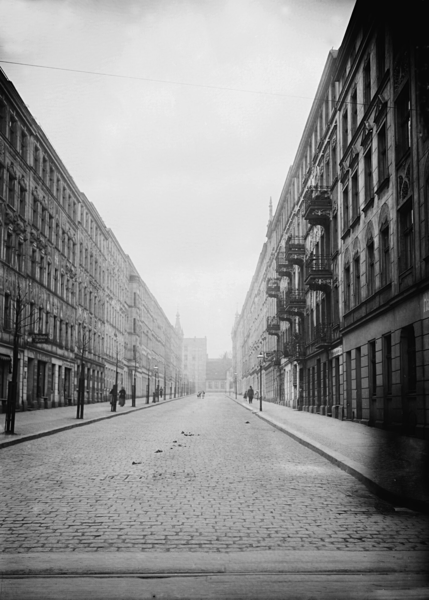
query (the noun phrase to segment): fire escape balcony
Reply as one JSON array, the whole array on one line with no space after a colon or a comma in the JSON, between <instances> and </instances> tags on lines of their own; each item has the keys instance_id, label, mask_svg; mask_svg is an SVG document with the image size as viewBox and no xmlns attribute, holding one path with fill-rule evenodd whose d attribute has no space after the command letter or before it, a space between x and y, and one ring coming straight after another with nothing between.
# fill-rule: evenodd
<instances>
[{"instance_id":1,"label":"fire escape balcony","mask_svg":"<svg viewBox=\"0 0 429 600\"><path fill-rule=\"evenodd\" d=\"M305 343L301 335L296 335L293 339L289 341L284 344L284 356L290 359L290 360L299 361L303 360L305 357Z\"/></svg>"},{"instance_id":2,"label":"fire escape balcony","mask_svg":"<svg viewBox=\"0 0 429 600\"><path fill-rule=\"evenodd\" d=\"M266 283L266 293L268 297L275 298L277 299L280 293L280 279L276 278L269 278Z\"/></svg>"},{"instance_id":3,"label":"fire escape balcony","mask_svg":"<svg viewBox=\"0 0 429 600\"><path fill-rule=\"evenodd\" d=\"M272 317L267 317L267 325L266 329L268 334L270 335L279 336L280 334L280 319L276 316L270 316Z\"/></svg>"},{"instance_id":4,"label":"fire escape balcony","mask_svg":"<svg viewBox=\"0 0 429 600\"><path fill-rule=\"evenodd\" d=\"M298 316L302 318L304 317L306 306L306 292L303 290L287 290L283 296L283 305L285 312L289 313L290 316Z\"/></svg>"},{"instance_id":5,"label":"fire escape balcony","mask_svg":"<svg viewBox=\"0 0 429 600\"><path fill-rule=\"evenodd\" d=\"M308 285L311 290L318 290L327 293L331 291L331 283L333 276L331 259L329 257L322 255L312 255L306 259L306 265L305 284Z\"/></svg>"},{"instance_id":6,"label":"fire escape balcony","mask_svg":"<svg viewBox=\"0 0 429 600\"><path fill-rule=\"evenodd\" d=\"M294 265L297 265L302 268L304 264L305 254L305 249L304 238L300 237L295 237L289 236L286 241L285 248L285 255L288 262Z\"/></svg>"},{"instance_id":7,"label":"fire escape balcony","mask_svg":"<svg viewBox=\"0 0 429 600\"><path fill-rule=\"evenodd\" d=\"M276 257L276 271L279 277L287 277L292 280L293 270L293 264L289 261L287 259L286 253L283 251L279 251Z\"/></svg>"},{"instance_id":8,"label":"fire escape balcony","mask_svg":"<svg viewBox=\"0 0 429 600\"><path fill-rule=\"evenodd\" d=\"M333 339L333 335L332 324L323 323L317 325L315 330L314 343L316 347L321 348L328 348L331 346Z\"/></svg>"},{"instance_id":9,"label":"fire escape balcony","mask_svg":"<svg viewBox=\"0 0 429 600\"><path fill-rule=\"evenodd\" d=\"M329 188L316 187L312 187L307 189L305 197L304 218L312 225L320 225L324 227L328 224L331 218L332 202L331 192Z\"/></svg>"}]
</instances>

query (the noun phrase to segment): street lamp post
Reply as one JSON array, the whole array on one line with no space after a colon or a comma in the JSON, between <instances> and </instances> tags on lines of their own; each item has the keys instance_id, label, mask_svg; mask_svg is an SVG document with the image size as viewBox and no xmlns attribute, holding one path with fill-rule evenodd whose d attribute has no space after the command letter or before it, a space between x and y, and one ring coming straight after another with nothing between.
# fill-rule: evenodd
<instances>
[{"instance_id":1,"label":"street lamp post","mask_svg":"<svg viewBox=\"0 0 429 600\"><path fill-rule=\"evenodd\" d=\"M114 391L112 399L112 412L116 412L117 399L118 391L118 339L116 331L114 335L116 342L116 363L115 376L115 380Z\"/></svg>"},{"instance_id":2,"label":"street lamp post","mask_svg":"<svg viewBox=\"0 0 429 600\"><path fill-rule=\"evenodd\" d=\"M156 366L154 366L155 381L154 396L154 402L157 402L157 399L159 392L157 385L157 377L158 367Z\"/></svg>"},{"instance_id":3,"label":"street lamp post","mask_svg":"<svg viewBox=\"0 0 429 600\"><path fill-rule=\"evenodd\" d=\"M260 369L259 386L259 390L260 408L260 412L262 412L262 361L264 357L263 353L262 353L258 355L258 357L260 360Z\"/></svg>"},{"instance_id":4,"label":"street lamp post","mask_svg":"<svg viewBox=\"0 0 429 600\"><path fill-rule=\"evenodd\" d=\"M132 407L136 407L136 366L137 368L136 358L137 350L135 345L134 348L134 376L133 381L132 400Z\"/></svg>"},{"instance_id":5,"label":"street lamp post","mask_svg":"<svg viewBox=\"0 0 429 600\"><path fill-rule=\"evenodd\" d=\"M235 399L237 399L237 373L233 374L235 375Z\"/></svg>"}]
</instances>

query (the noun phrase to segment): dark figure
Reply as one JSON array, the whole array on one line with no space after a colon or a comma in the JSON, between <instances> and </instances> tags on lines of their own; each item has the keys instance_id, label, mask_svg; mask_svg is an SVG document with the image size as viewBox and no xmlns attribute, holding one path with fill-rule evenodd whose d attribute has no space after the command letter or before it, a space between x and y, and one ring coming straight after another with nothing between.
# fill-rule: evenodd
<instances>
[{"instance_id":1,"label":"dark figure","mask_svg":"<svg viewBox=\"0 0 429 600\"><path fill-rule=\"evenodd\" d=\"M249 404L252 404L252 401L254 396L254 392L252 386L250 386L247 392L247 397L249 401Z\"/></svg>"},{"instance_id":2,"label":"dark figure","mask_svg":"<svg viewBox=\"0 0 429 600\"><path fill-rule=\"evenodd\" d=\"M113 386L110 392L109 393L111 396L111 402L110 400L111 407L111 411L114 412L116 411L116 404L117 398L116 385L113 385Z\"/></svg>"},{"instance_id":3,"label":"dark figure","mask_svg":"<svg viewBox=\"0 0 429 600\"><path fill-rule=\"evenodd\" d=\"M159 395L162 400L163 394L163 388L161 387L159 391Z\"/></svg>"},{"instance_id":4,"label":"dark figure","mask_svg":"<svg viewBox=\"0 0 429 600\"><path fill-rule=\"evenodd\" d=\"M119 404L122 408L125 404L126 394L125 388L122 386L119 392Z\"/></svg>"}]
</instances>

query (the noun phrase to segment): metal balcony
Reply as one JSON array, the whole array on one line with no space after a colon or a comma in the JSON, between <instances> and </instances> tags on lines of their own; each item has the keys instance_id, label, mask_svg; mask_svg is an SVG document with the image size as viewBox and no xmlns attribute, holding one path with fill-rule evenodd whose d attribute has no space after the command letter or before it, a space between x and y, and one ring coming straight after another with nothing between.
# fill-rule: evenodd
<instances>
[{"instance_id":1,"label":"metal balcony","mask_svg":"<svg viewBox=\"0 0 429 600\"><path fill-rule=\"evenodd\" d=\"M292 340L285 343L283 351L284 351L284 356L289 359L295 361L299 361L305 359L305 344L303 338L300 336L295 336Z\"/></svg>"},{"instance_id":2,"label":"metal balcony","mask_svg":"<svg viewBox=\"0 0 429 600\"><path fill-rule=\"evenodd\" d=\"M298 316L303 316L305 311L306 305L306 294L304 290L287 290L284 294L283 299L284 307L286 311Z\"/></svg>"},{"instance_id":3,"label":"metal balcony","mask_svg":"<svg viewBox=\"0 0 429 600\"><path fill-rule=\"evenodd\" d=\"M314 341L315 346L319 348L327 348L331 346L333 340L332 329L332 325L324 323L316 326Z\"/></svg>"},{"instance_id":4,"label":"metal balcony","mask_svg":"<svg viewBox=\"0 0 429 600\"><path fill-rule=\"evenodd\" d=\"M280 293L280 279L276 278L269 278L266 283L266 293L268 297L275 298L277 299Z\"/></svg>"},{"instance_id":5,"label":"metal balcony","mask_svg":"<svg viewBox=\"0 0 429 600\"><path fill-rule=\"evenodd\" d=\"M304 263L305 253L305 248L304 239L301 237L295 237L289 236L286 241L285 248L285 254L288 262L292 264L297 265L302 268Z\"/></svg>"},{"instance_id":6,"label":"metal balcony","mask_svg":"<svg viewBox=\"0 0 429 600\"><path fill-rule=\"evenodd\" d=\"M329 188L315 187L311 187L307 189L305 196L304 217L311 225L320 225L324 227L328 224L331 218L332 202L331 192Z\"/></svg>"},{"instance_id":7,"label":"metal balcony","mask_svg":"<svg viewBox=\"0 0 429 600\"><path fill-rule=\"evenodd\" d=\"M331 290L331 283L333 276L331 259L329 257L322 255L312 255L306 259L306 263L305 284L308 285L311 290L318 290L327 293Z\"/></svg>"},{"instance_id":8,"label":"metal balcony","mask_svg":"<svg viewBox=\"0 0 429 600\"><path fill-rule=\"evenodd\" d=\"M285 251L279 251L276 257L276 270L277 274L281 277L287 277L292 280L293 270L293 265L287 259Z\"/></svg>"},{"instance_id":9,"label":"metal balcony","mask_svg":"<svg viewBox=\"0 0 429 600\"><path fill-rule=\"evenodd\" d=\"M267 317L267 325L266 330L269 335L279 336L280 334L280 320L278 316L270 316L272 317Z\"/></svg>"}]
</instances>

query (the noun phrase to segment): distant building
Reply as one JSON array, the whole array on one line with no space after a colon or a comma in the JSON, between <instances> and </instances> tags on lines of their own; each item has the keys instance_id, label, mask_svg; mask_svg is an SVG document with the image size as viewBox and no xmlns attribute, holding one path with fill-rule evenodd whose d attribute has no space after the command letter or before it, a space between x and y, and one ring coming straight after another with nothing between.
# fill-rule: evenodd
<instances>
[{"instance_id":1,"label":"distant building","mask_svg":"<svg viewBox=\"0 0 429 600\"><path fill-rule=\"evenodd\" d=\"M208 359L207 366L207 384L206 391L211 392L226 393L230 387L228 381L228 372L232 366L232 359L225 354L222 358L216 359Z\"/></svg>"},{"instance_id":2,"label":"distant building","mask_svg":"<svg viewBox=\"0 0 429 600\"><path fill-rule=\"evenodd\" d=\"M183 369L185 386L191 391L192 389L197 392L202 391L206 389L207 348L207 338L183 338Z\"/></svg>"}]
</instances>

